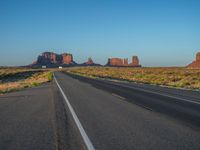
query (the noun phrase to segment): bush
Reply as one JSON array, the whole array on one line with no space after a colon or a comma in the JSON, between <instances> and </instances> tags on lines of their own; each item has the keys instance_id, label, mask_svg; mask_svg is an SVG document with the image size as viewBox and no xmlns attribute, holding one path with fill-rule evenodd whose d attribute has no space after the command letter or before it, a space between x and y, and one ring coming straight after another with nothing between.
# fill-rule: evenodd
<instances>
[{"instance_id":1,"label":"bush","mask_svg":"<svg viewBox=\"0 0 200 150\"><path fill-rule=\"evenodd\" d=\"M52 81L53 77L53 73L51 72L50 71L47 75L48 79L48 81Z\"/></svg>"},{"instance_id":2,"label":"bush","mask_svg":"<svg viewBox=\"0 0 200 150\"><path fill-rule=\"evenodd\" d=\"M125 80L144 83L162 85L174 87L188 88L191 89L200 89L200 70L198 69L190 69L177 67L155 68L130 68L120 67L116 68L112 67L75 67L73 68L68 68L67 71L68 72L90 77L95 77L113 79Z\"/></svg>"}]
</instances>

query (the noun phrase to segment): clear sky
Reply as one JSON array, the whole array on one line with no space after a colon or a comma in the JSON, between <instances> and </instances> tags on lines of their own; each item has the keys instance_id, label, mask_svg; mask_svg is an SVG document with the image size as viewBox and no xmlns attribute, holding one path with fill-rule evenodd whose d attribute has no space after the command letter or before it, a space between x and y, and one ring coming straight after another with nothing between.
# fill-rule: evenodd
<instances>
[{"instance_id":1,"label":"clear sky","mask_svg":"<svg viewBox=\"0 0 200 150\"><path fill-rule=\"evenodd\" d=\"M106 64L108 57L119 57L131 59L131 55L138 55L142 65L147 66L183 66L191 62L195 57L196 52L200 50L200 0L31 0L0 0L0 66L5 65L24 65L29 64L36 59L39 54L44 51L52 51L58 53L67 52L72 53L76 62L84 62L88 57L92 57L96 63Z\"/></svg>"}]
</instances>

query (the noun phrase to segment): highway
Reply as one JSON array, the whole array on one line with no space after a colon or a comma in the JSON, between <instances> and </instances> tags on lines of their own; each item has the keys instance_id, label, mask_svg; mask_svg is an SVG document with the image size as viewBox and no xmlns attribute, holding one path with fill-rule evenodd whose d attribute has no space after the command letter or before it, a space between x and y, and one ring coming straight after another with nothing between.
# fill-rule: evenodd
<instances>
[{"instance_id":1,"label":"highway","mask_svg":"<svg viewBox=\"0 0 200 150\"><path fill-rule=\"evenodd\" d=\"M92 149L101 150L186 150L200 150L200 92L196 91L181 90L151 85L115 81L99 79L92 79L75 75L59 72L55 72L53 81L38 87L29 89L0 96L0 149L7 150L45 150L63 150L67 149L72 150Z\"/></svg>"},{"instance_id":2,"label":"highway","mask_svg":"<svg viewBox=\"0 0 200 150\"><path fill-rule=\"evenodd\" d=\"M198 92L181 90L175 90L156 86L140 85L128 83L108 81L104 80L92 79L74 75L67 75L56 71L55 76L59 84L69 101L93 145L95 149L102 149L106 150L137 149L141 150L152 149L174 150L181 149L181 150L188 149L194 150L200 149L200 107L199 102L200 93Z\"/></svg>"}]
</instances>

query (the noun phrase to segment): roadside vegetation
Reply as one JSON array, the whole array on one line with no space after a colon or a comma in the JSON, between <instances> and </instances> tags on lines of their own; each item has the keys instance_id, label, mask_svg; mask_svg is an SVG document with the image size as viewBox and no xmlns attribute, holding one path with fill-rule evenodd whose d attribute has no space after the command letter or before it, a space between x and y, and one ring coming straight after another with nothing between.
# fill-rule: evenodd
<instances>
[{"instance_id":1,"label":"roadside vegetation","mask_svg":"<svg viewBox=\"0 0 200 150\"><path fill-rule=\"evenodd\" d=\"M130 68L120 67L116 68L112 67L77 67L73 68L70 68L66 70L66 72L94 78L104 78L111 79L124 80L133 82L137 82L149 84L160 85L171 87L181 88L192 89L196 89L200 90L200 69L196 69L178 68Z\"/></svg>"},{"instance_id":2,"label":"roadside vegetation","mask_svg":"<svg viewBox=\"0 0 200 150\"><path fill-rule=\"evenodd\" d=\"M52 80L52 72L47 70L34 70L30 69L12 68L1 68L0 71L0 94L8 93L9 92L18 90L26 88L31 87L37 86L43 83L48 82Z\"/></svg>"}]
</instances>

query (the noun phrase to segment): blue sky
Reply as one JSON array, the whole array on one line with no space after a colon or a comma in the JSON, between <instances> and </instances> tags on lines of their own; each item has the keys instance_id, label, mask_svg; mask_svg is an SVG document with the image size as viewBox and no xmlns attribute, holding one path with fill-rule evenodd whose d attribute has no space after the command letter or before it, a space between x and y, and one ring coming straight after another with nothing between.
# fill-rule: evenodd
<instances>
[{"instance_id":1,"label":"blue sky","mask_svg":"<svg viewBox=\"0 0 200 150\"><path fill-rule=\"evenodd\" d=\"M88 57L92 57L95 62L105 64L108 57L119 57L131 59L131 55L138 55L142 66L183 66L191 62L195 57L196 52L200 50L200 0L120 0L31 0L0 0L0 66L5 65L24 65L29 64L36 59L39 54L44 51L53 51L57 53L67 52L72 53L76 62L80 63L86 61Z\"/></svg>"}]
</instances>

